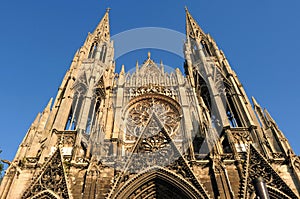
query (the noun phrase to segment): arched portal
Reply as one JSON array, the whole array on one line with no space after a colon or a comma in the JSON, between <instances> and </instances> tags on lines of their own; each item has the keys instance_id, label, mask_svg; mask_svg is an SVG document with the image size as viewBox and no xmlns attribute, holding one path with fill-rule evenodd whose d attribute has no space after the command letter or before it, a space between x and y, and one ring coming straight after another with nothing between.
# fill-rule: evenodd
<instances>
[{"instance_id":1,"label":"arched portal","mask_svg":"<svg viewBox=\"0 0 300 199\"><path fill-rule=\"evenodd\" d=\"M143 173L139 174L131 180L127 182L119 189L114 198L119 199L127 198L130 199L190 199L194 199L207 198L201 194L196 188L184 179L172 172L165 169L159 167L155 167L143 172Z\"/></svg>"}]
</instances>

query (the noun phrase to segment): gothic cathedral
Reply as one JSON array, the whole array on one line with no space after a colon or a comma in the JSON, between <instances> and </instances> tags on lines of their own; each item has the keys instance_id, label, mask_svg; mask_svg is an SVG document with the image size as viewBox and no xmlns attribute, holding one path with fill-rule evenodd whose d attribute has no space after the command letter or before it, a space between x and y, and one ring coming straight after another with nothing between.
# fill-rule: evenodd
<instances>
[{"instance_id":1,"label":"gothic cathedral","mask_svg":"<svg viewBox=\"0 0 300 199\"><path fill-rule=\"evenodd\" d=\"M239 198L299 198L300 188L300 158L295 155L283 133L279 129L271 115L252 98L253 108L236 74L230 66L224 54L210 35L205 33L186 9L186 39L183 49L185 59L184 66L184 74L178 68L171 71L166 70L163 63L156 64L148 52L142 65L137 64L134 71L126 72L123 65L120 73L115 73L114 46L110 36L109 9L105 14L93 33L89 33L83 45L76 53L69 69L66 73L54 101L50 100L43 112L38 114L20 145L14 160L10 163L0 187L0 199L46 198L57 199L61 198L88 199L100 198L133 199L158 199Z\"/></svg>"}]
</instances>

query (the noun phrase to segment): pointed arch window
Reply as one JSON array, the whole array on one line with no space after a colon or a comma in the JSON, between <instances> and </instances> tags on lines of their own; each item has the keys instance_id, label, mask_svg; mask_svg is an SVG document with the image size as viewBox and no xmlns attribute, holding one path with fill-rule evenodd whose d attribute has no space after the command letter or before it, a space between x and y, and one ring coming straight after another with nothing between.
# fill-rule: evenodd
<instances>
[{"instance_id":1,"label":"pointed arch window","mask_svg":"<svg viewBox=\"0 0 300 199\"><path fill-rule=\"evenodd\" d=\"M226 102L227 106L226 108L226 112L229 122L232 128L233 127L242 127L243 125L238 112L237 109L235 102L234 102L232 93L227 87L226 89Z\"/></svg>"},{"instance_id":2,"label":"pointed arch window","mask_svg":"<svg viewBox=\"0 0 300 199\"><path fill-rule=\"evenodd\" d=\"M97 50L98 42L97 44L96 42L92 44L89 54L88 58L94 58L96 54Z\"/></svg>"},{"instance_id":3,"label":"pointed arch window","mask_svg":"<svg viewBox=\"0 0 300 199\"><path fill-rule=\"evenodd\" d=\"M201 45L205 55L208 56L212 56L212 54L206 41L204 40L202 40L201 43Z\"/></svg>"},{"instance_id":4,"label":"pointed arch window","mask_svg":"<svg viewBox=\"0 0 300 199\"><path fill-rule=\"evenodd\" d=\"M107 48L106 44L105 43L102 47L100 54L100 59L99 57L100 61L102 61L104 64L106 60Z\"/></svg>"}]
</instances>

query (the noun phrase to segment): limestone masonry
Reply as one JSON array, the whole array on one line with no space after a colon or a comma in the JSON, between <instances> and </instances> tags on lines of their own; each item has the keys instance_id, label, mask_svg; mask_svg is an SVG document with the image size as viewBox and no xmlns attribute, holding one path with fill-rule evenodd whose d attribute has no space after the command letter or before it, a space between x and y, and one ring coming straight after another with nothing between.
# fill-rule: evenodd
<instances>
[{"instance_id":1,"label":"limestone masonry","mask_svg":"<svg viewBox=\"0 0 300 199\"><path fill-rule=\"evenodd\" d=\"M76 53L70 67L63 80L54 101L50 100L43 112L38 114L21 143L14 159L8 168L0 187L0 199L37 198L49 198L53 199L64 198L84 199L103 198L131 199L204 198L268 198L299 198L300 182L300 159L294 153L285 137L266 109L263 109L252 97L253 108L236 74L230 66L225 56L211 36L203 31L186 8L186 39L183 49L185 58L184 75L178 68L168 72L162 63L158 64L151 58L151 54L145 55L145 61L140 66L137 62L135 71L126 72L124 65L119 73L115 73L114 48L113 42L110 38L109 9L105 14L93 33L89 33L83 45Z\"/></svg>"}]
</instances>

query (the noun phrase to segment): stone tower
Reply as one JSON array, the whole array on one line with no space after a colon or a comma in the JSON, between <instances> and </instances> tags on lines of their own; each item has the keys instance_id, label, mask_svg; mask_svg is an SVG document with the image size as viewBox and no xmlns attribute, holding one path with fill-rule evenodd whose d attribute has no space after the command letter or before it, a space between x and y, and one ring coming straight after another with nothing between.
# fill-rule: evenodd
<instances>
[{"instance_id":1,"label":"stone tower","mask_svg":"<svg viewBox=\"0 0 300 199\"><path fill-rule=\"evenodd\" d=\"M8 168L0 187L0 198L54 198L84 198L88 199L101 198L258 198L262 189L269 198L299 198L300 182L300 159L294 153L285 137L266 109L263 109L252 97L252 106L237 76L230 66L224 54L210 35L205 33L186 9L186 41L184 45L185 76L178 68L168 72L162 63L156 64L149 53L143 64L137 65L135 71L125 72L124 65L119 73L115 73L114 51L113 42L110 38L109 12L107 11L93 33L89 33L83 45L76 53L70 67L64 78L54 101L50 100L43 112L38 114L21 143L14 159Z\"/></svg>"}]
</instances>

